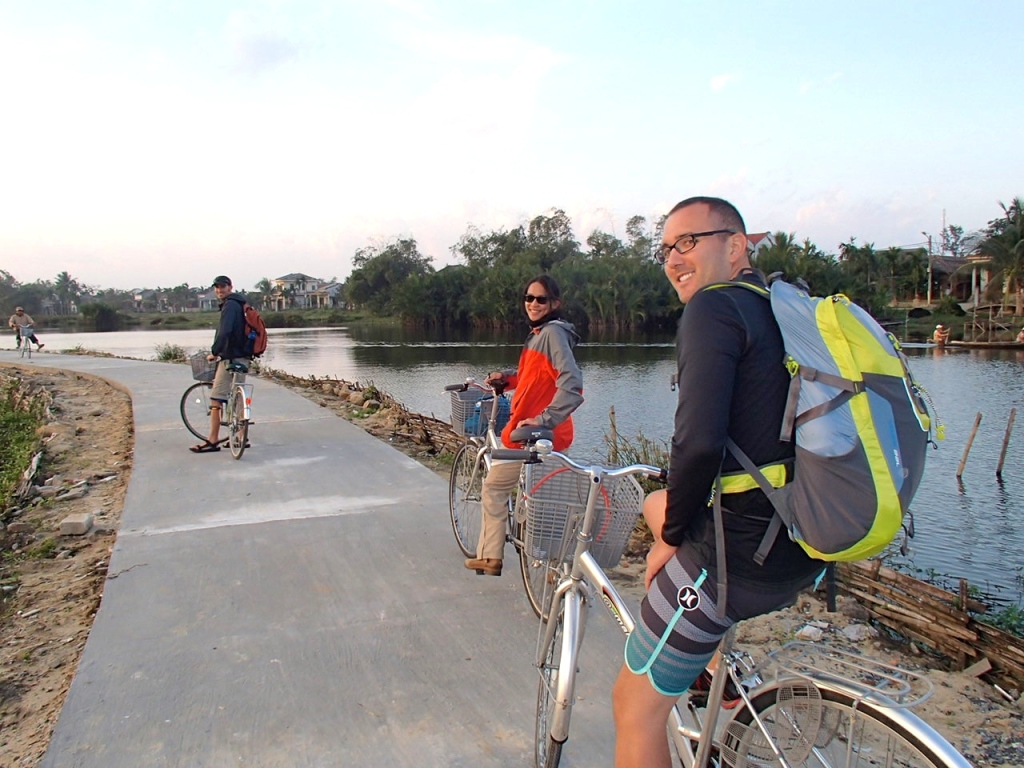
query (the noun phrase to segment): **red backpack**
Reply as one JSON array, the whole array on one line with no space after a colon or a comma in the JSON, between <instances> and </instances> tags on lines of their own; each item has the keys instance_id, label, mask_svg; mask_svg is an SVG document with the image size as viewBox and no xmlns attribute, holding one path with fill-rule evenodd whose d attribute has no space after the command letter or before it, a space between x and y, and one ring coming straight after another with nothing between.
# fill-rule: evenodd
<instances>
[{"instance_id":1,"label":"red backpack","mask_svg":"<svg viewBox=\"0 0 1024 768\"><path fill-rule=\"evenodd\" d=\"M250 357L257 357L263 354L267 347L267 332L265 324L260 314L250 304L244 303L244 314L246 326L247 350Z\"/></svg>"}]
</instances>

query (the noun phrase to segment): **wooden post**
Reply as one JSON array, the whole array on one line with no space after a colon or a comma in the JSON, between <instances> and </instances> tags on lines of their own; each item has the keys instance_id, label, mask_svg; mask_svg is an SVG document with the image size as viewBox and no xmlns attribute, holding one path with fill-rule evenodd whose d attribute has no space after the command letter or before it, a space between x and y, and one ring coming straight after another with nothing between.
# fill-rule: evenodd
<instances>
[{"instance_id":1,"label":"wooden post","mask_svg":"<svg viewBox=\"0 0 1024 768\"><path fill-rule=\"evenodd\" d=\"M619 462L619 446L614 405L612 405L609 410L610 427L609 434L609 462L617 466Z\"/></svg>"},{"instance_id":2,"label":"wooden post","mask_svg":"<svg viewBox=\"0 0 1024 768\"><path fill-rule=\"evenodd\" d=\"M958 479L962 477L963 472L969 451L979 427L982 419L982 413L978 411L973 428L970 434L960 463L956 475Z\"/></svg>"},{"instance_id":3,"label":"wooden post","mask_svg":"<svg viewBox=\"0 0 1024 768\"><path fill-rule=\"evenodd\" d=\"M996 473L997 478L1001 479L1001 475L1005 457L1007 450L1015 418L1016 410L1014 406L1010 411L997 468Z\"/></svg>"}]
</instances>

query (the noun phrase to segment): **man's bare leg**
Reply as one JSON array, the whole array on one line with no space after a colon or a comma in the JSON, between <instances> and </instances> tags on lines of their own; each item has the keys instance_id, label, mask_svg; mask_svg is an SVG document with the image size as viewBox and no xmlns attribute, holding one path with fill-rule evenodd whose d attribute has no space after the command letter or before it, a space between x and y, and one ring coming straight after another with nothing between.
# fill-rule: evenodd
<instances>
[{"instance_id":1,"label":"man's bare leg","mask_svg":"<svg viewBox=\"0 0 1024 768\"><path fill-rule=\"evenodd\" d=\"M616 768L671 768L671 757L667 733L667 723L676 698L664 695L655 690L646 675L637 675L624 665L613 688L613 709L616 728L615 763Z\"/></svg>"},{"instance_id":2,"label":"man's bare leg","mask_svg":"<svg viewBox=\"0 0 1024 768\"><path fill-rule=\"evenodd\" d=\"M219 442L219 431L221 423L221 414L223 406L219 401L212 401L210 409L211 421L208 442L215 445Z\"/></svg>"}]
</instances>

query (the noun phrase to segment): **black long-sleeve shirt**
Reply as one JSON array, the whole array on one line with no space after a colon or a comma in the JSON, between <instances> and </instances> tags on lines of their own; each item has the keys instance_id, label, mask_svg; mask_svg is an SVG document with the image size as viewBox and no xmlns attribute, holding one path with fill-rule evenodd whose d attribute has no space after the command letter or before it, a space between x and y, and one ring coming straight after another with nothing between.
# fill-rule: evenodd
<instances>
[{"instance_id":1,"label":"black long-sleeve shirt","mask_svg":"<svg viewBox=\"0 0 1024 768\"><path fill-rule=\"evenodd\" d=\"M224 359L231 359L248 357L246 341L244 310L245 298L241 294L231 293L225 299L220 308L220 318L217 331L211 349L211 353Z\"/></svg>"},{"instance_id":2,"label":"black long-sleeve shirt","mask_svg":"<svg viewBox=\"0 0 1024 768\"><path fill-rule=\"evenodd\" d=\"M744 287L708 287L691 298L681 318L677 341L679 398L671 447L667 513L662 538L675 547L685 543L693 548L710 572L716 569L713 515L708 500L720 469L725 473L742 471L736 459L724 449L727 435L759 466L793 458L793 444L778 440L790 378L783 364L785 347L767 299ZM804 578L822 565L811 558L782 530L762 567L752 560L774 510L760 490L724 496L723 500L728 574L747 583L781 583ZM756 273L739 278L763 285Z\"/></svg>"}]
</instances>

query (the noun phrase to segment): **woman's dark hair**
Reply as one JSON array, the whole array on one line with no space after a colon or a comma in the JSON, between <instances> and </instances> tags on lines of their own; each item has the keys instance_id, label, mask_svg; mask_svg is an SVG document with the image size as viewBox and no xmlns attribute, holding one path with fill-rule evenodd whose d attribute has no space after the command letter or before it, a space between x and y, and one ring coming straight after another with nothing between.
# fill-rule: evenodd
<instances>
[{"instance_id":1,"label":"woman's dark hair","mask_svg":"<svg viewBox=\"0 0 1024 768\"><path fill-rule=\"evenodd\" d=\"M560 301L560 288L556 280L548 274L542 274L527 281L523 290L523 296L527 293L530 285L537 283L541 283L546 289L548 297L553 301Z\"/></svg>"}]
</instances>

